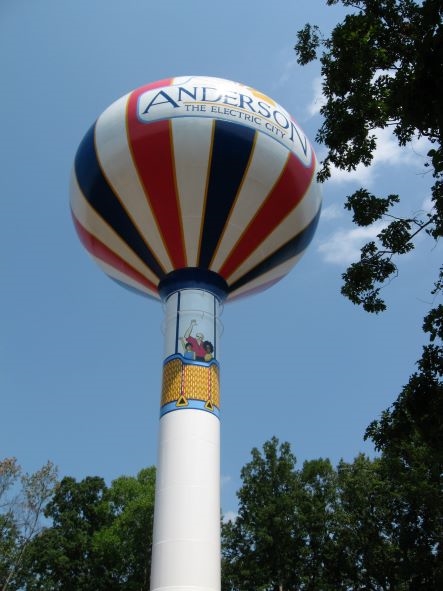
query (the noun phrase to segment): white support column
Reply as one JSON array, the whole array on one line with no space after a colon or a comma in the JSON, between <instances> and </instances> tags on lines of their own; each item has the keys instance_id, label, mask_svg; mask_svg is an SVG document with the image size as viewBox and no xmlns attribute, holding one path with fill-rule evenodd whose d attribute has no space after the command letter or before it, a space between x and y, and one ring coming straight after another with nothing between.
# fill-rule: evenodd
<instances>
[{"instance_id":1,"label":"white support column","mask_svg":"<svg viewBox=\"0 0 443 591\"><path fill-rule=\"evenodd\" d=\"M165 302L165 354L163 377L155 504L151 581L151 591L219 591L221 582L220 569L220 477L219 369L218 360L220 332L220 301L211 293L201 289L184 289L171 294Z\"/></svg>"}]
</instances>

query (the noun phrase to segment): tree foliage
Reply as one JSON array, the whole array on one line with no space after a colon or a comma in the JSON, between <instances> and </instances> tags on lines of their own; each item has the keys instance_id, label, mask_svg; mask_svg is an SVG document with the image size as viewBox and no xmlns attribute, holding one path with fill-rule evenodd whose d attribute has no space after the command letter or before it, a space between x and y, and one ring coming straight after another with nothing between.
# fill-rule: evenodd
<instances>
[{"instance_id":1,"label":"tree foliage","mask_svg":"<svg viewBox=\"0 0 443 591\"><path fill-rule=\"evenodd\" d=\"M371 438L382 455L386 473L386 481L397 496L400 507L399 514L399 546L403 560L402 565L403 575L411 581L411 589L437 589L443 587L443 386L441 380L443 365L441 342L443 336L442 321L442 307L438 306L425 317L423 328L430 336L430 344L424 347L422 358L417 364L418 370L410 378L392 407L383 413L380 419L372 422L366 432L366 438Z\"/></svg>"},{"instance_id":2,"label":"tree foliage","mask_svg":"<svg viewBox=\"0 0 443 591\"><path fill-rule=\"evenodd\" d=\"M79 483L73 477L65 477L61 481L45 512L47 518L52 521L52 526L45 529L29 548L27 555L27 573L25 589L33 590L79 589L83 591L97 589L114 589L106 565L102 564L93 544L94 535L102 528L108 526L111 521L111 513L105 498L106 488L104 480L98 477L88 477Z\"/></svg>"},{"instance_id":3,"label":"tree foliage","mask_svg":"<svg viewBox=\"0 0 443 591\"><path fill-rule=\"evenodd\" d=\"M155 468L151 467L140 471L136 478L123 476L113 481L107 495L113 517L112 522L97 533L94 539L94 546L97 553L105 563L110 565L115 580L127 591L140 591L149 589L151 564L151 553L155 487Z\"/></svg>"},{"instance_id":4,"label":"tree foliage","mask_svg":"<svg viewBox=\"0 0 443 591\"><path fill-rule=\"evenodd\" d=\"M305 462L301 469L297 469L288 443L280 444L275 437L264 444L262 454L256 449L252 450L252 460L242 469L242 486L238 492L239 512L236 520L223 524L223 588L227 591L246 591L253 589L264 591L308 590L313 591L418 591L437 591L442 585L442 520L441 475L434 474L436 484L432 487L425 474L428 464L422 450L411 447L408 466L398 456L385 453L373 460L361 454L351 463L340 461L335 469L328 460L320 459Z\"/></svg>"},{"instance_id":5,"label":"tree foliage","mask_svg":"<svg viewBox=\"0 0 443 591\"><path fill-rule=\"evenodd\" d=\"M26 556L26 576L22 587L27 591L63 590L88 591L141 591L149 589L149 583L155 480L155 468L148 468L140 472L136 478L123 476L113 481L109 488L101 477L87 477L79 482L70 477L63 477L44 513L51 523L29 546Z\"/></svg>"},{"instance_id":6,"label":"tree foliage","mask_svg":"<svg viewBox=\"0 0 443 591\"><path fill-rule=\"evenodd\" d=\"M149 589L155 482L155 467L145 468L135 477L122 476L107 486L102 477L87 477L80 481L68 476L57 482L55 467L50 462L32 475L24 474L14 457L0 461L0 591L141 591Z\"/></svg>"},{"instance_id":7,"label":"tree foliage","mask_svg":"<svg viewBox=\"0 0 443 591\"><path fill-rule=\"evenodd\" d=\"M335 469L327 458L305 461L300 469L288 443L280 443L276 437L264 443L262 450L252 449L250 461L241 470L242 485L238 492L239 510L237 518L222 525L222 586L225 591L350 591L438 591L443 583L442 542L443 538L442 449L418 434L428 420L423 412L423 424L401 414L373 424L369 428L380 450L380 457L372 459L360 454L352 463L340 461ZM14 512L2 512L0 524L2 590L27 591L141 591L149 589L149 583L155 479L155 468L147 468L134 477L122 476L107 486L101 477L87 477L80 481L67 476L54 486L45 501L46 522L24 546L20 546L19 525ZM0 498L4 501L19 473L16 460L3 460L0 481ZM408 422L409 436L407 444L396 429L396 419ZM17 551L21 549L21 561L17 564ZM8 502L17 501L17 496L10 496ZM39 484L33 491L43 490Z\"/></svg>"},{"instance_id":8,"label":"tree foliage","mask_svg":"<svg viewBox=\"0 0 443 591\"><path fill-rule=\"evenodd\" d=\"M252 460L241 471L243 485L237 494L240 502L239 515L235 523L223 524L224 551L223 574L227 586L237 589L253 590L265 588L274 589L297 589L300 582L299 574L302 557L302 538L297 498L301 488L294 469L295 459L287 443L279 445L278 439L274 438L264 444L262 455L256 447L252 451Z\"/></svg>"},{"instance_id":9,"label":"tree foliage","mask_svg":"<svg viewBox=\"0 0 443 591\"><path fill-rule=\"evenodd\" d=\"M16 458L6 458L0 461L0 589L4 591L16 588L23 574L24 568L24 559L28 548L36 537L41 533L43 527L42 520L45 508L51 497L57 480L57 470L51 462L47 462L43 467L31 474L24 473Z\"/></svg>"},{"instance_id":10,"label":"tree foliage","mask_svg":"<svg viewBox=\"0 0 443 591\"><path fill-rule=\"evenodd\" d=\"M378 243L372 242L363 247L360 261L353 263L344 275L343 294L356 304L361 304L365 310L376 313L385 309L386 305L380 294L381 286L397 273L396 257L414 249L414 238L424 230L436 240L443 234L443 102L443 50L442 3L438 0L413 1L409 0L326 0L326 5L341 4L350 11L326 39L317 25L308 24L299 31L295 48L299 63L304 65L318 58L321 64L325 102L321 109L323 120L316 139L327 147L328 151L319 174L321 181L330 177L331 165L350 172L360 164L371 165L377 144L376 130L391 128L399 144L403 146L416 137L426 137L431 145L426 164L435 179L432 188L433 211L423 217L397 218L391 212L392 206L399 202L399 196L378 197L361 188L347 198L345 207L352 212L355 224L366 226L382 219L390 223L378 235Z\"/></svg>"},{"instance_id":11,"label":"tree foliage","mask_svg":"<svg viewBox=\"0 0 443 591\"><path fill-rule=\"evenodd\" d=\"M319 176L324 181L331 175L331 165L350 172L360 164L370 166L377 144L377 130L390 128L400 146L405 146L415 138L425 137L430 145L424 168L432 173L432 211L406 218L394 215L400 195L376 196L363 187L345 199L345 206L358 226L368 226L383 220L383 227L376 239L362 246L360 259L352 264L343 275L342 294L367 311L377 313L387 308L380 291L397 273L399 257L414 250L417 235L425 233L437 242L443 233L443 27L442 23L443 7L441 0L326 0L326 5L341 4L349 11L325 38L317 25L307 24L298 34L295 49L301 65L320 59L325 102L321 110L323 121L316 139L328 149ZM372 439L381 456L376 472L384 487L376 495L382 495L388 529L386 535L392 554L382 572L389 576L384 583L380 579L376 584L389 589L437 589L443 586L442 562L443 480L443 346L443 307L437 300L443 288L443 266L439 267L434 285L430 290L434 306L424 317L423 329L428 338L414 372L391 407L369 425L365 437ZM368 580L366 589L375 583Z\"/></svg>"}]
</instances>

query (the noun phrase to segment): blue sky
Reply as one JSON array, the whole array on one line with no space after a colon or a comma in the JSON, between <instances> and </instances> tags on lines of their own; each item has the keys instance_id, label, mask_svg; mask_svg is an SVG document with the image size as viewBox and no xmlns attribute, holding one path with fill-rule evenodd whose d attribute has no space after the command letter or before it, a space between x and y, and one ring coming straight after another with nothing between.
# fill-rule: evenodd
<instances>
[{"instance_id":1,"label":"blue sky","mask_svg":"<svg viewBox=\"0 0 443 591\"><path fill-rule=\"evenodd\" d=\"M62 476L102 475L108 482L122 474L132 475L156 462L159 402L162 361L161 305L140 298L115 285L97 268L79 243L72 224L68 204L69 177L77 146L93 121L111 102L144 83L176 75L208 75L238 80L269 95L291 112L312 141L321 122L318 112L321 101L318 65L298 67L293 49L297 30L307 22L318 23L326 35L343 11L326 7L323 0L280 0L266 5L251 1L214 3L172 1L165 3L136 0L4 0L0 5L0 69L2 80L0 119L1 298L0 326L0 457L16 456L26 471L34 471L49 459L57 465ZM371 444L363 441L364 428L393 402L415 367L424 339L421 329L422 318L433 303L429 293L441 253L430 240L421 237L417 249L402 260L399 276L383 291L390 309L380 316L369 316L340 296L341 273L358 254L360 244L376 235L380 228L356 229L343 206L344 198L363 183L379 195L399 192L406 198L399 213L410 215L429 208L431 178L424 173L426 146L421 141L401 151L386 132L382 132L373 167L350 173L336 172L324 187L324 209L319 228L307 253L290 275L270 290L252 298L225 306L221 359L222 415L222 508L225 513L235 511L241 468L250 459L250 450L275 435L282 441L289 441L299 462L319 457L351 460L361 451L372 453ZM320 159L325 150L314 144Z\"/></svg>"}]
</instances>

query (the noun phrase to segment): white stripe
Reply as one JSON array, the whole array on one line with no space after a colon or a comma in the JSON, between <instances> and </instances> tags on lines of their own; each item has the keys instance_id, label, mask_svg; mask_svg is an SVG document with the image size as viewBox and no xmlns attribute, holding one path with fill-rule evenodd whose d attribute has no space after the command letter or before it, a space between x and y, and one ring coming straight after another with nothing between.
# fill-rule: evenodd
<instances>
[{"instance_id":1,"label":"white stripe","mask_svg":"<svg viewBox=\"0 0 443 591\"><path fill-rule=\"evenodd\" d=\"M97 120L95 131L95 138L97 155L104 175L137 229L150 249L154 253L166 272L172 271L173 267L169 257L144 190L133 162L127 136L126 121L126 111L129 93L112 104Z\"/></svg>"},{"instance_id":2,"label":"white stripe","mask_svg":"<svg viewBox=\"0 0 443 591\"><path fill-rule=\"evenodd\" d=\"M290 153L284 146L262 133L257 133L252 159L231 214L225 225L225 229L214 259L211 265L211 271L219 271L247 227L265 201L281 174L284 168Z\"/></svg>"},{"instance_id":3,"label":"white stripe","mask_svg":"<svg viewBox=\"0 0 443 591\"><path fill-rule=\"evenodd\" d=\"M213 121L200 118L179 118L172 121L172 130L177 190L182 218L187 266L195 267L198 263L199 245L203 221L206 192L213 130Z\"/></svg>"},{"instance_id":4,"label":"white stripe","mask_svg":"<svg viewBox=\"0 0 443 591\"><path fill-rule=\"evenodd\" d=\"M78 184L74 170L71 176L71 204L72 210L76 218L87 231L101 242L108 248L127 263L157 286L159 280L137 255L132 251L126 243L96 212L91 206L84 196Z\"/></svg>"}]
</instances>

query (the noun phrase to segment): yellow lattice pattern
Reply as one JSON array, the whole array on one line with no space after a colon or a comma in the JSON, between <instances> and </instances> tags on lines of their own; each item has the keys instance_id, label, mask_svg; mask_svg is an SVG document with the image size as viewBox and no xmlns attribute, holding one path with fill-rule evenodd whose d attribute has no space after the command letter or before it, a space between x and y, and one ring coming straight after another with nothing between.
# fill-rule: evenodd
<instances>
[{"instance_id":1,"label":"yellow lattice pattern","mask_svg":"<svg viewBox=\"0 0 443 591\"><path fill-rule=\"evenodd\" d=\"M204 366L185 364L178 359L173 359L164 366L163 371L163 379L161 405L176 401L182 396L188 399L207 401L210 400L215 406L220 407L219 376L219 371L217 365Z\"/></svg>"}]
</instances>

